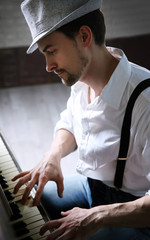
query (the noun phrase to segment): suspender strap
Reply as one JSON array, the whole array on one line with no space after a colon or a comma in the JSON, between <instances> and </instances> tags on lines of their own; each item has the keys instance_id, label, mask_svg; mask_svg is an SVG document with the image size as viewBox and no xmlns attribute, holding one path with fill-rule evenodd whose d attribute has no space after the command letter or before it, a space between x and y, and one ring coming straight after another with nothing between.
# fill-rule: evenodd
<instances>
[{"instance_id":1,"label":"suspender strap","mask_svg":"<svg viewBox=\"0 0 150 240\"><path fill-rule=\"evenodd\" d=\"M117 162L116 173L115 172L114 184L116 188L120 189L122 186L124 171L127 158L128 149L129 145L130 137L130 128L131 124L132 112L135 102L140 93L148 87L150 86L150 78L139 83L132 93L127 105L124 118L123 121L121 133L120 146Z\"/></svg>"}]
</instances>

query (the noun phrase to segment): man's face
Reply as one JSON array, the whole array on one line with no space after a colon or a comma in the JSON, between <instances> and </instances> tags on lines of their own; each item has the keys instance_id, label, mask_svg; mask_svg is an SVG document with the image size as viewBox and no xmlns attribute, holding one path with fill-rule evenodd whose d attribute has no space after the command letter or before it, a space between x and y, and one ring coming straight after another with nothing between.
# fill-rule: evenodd
<instances>
[{"instance_id":1,"label":"man's face","mask_svg":"<svg viewBox=\"0 0 150 240\"><path fill-rule=\"evenodd\" d=\"M80 45L79 41L73 40L69 38L62 33L57 31L52 33L40 40L39 39L38 46L40 51L45 55L46 61L46 70L49 72L53 71L54 72L61 78L63 83L68 86L72 86L75 83L82 78L82 74L83 74L88 63L88 59L85 55L81 45Z\"/></svg>"}]
</instances>

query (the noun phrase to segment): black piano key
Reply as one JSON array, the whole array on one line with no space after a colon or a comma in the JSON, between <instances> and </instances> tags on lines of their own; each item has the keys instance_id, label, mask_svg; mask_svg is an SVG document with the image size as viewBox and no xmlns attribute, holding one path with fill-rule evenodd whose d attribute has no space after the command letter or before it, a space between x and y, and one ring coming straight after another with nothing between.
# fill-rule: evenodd
<instances>
[{"instance_id":1,"label":"black piano key","mask_svg":"<svg viewBox=\"0 0 150 240\"><path fill-rule=\"evenodd\" d=\"M10 221L13 221L23 217L20 213L16 214L15 214L10 217Z\"/></svg>"},{"instance_id":2,"label":"black piano key","mask_svg":"<svg viewBox=\"0 0 150 240\"><path fill-rule=\"evenodd\" d=\"M8 190L4 191L4 192L8 201L13 200L15 198L12 196L12 192Z\"/></svg>"},{"instance_id":3,"label":"black piano key","mask_svg":"<svg viewBox=\"0 0 150 240\"><path fill-rule=\"evenodd\" d=\"M19 237L24 235L30 232L29 231L27 228L21 228L23 229L18 229L15 233L16 237Z\"/></svg>"},{"instance_id":4,"label":"black piano key","mask_svg":"<svg viewBox=\"0 0 150 240\"><path fill-rule=\"evenodd\" d=\"M33 238L31 237L26 237L24 238L20 239L22 240L33 240Z\"/></svg>"},{"instance_id":5,"label":"black piano key","mask_svg":"<svg viewBox=\"0 0 150 240\"><path fill-rule=\"evenodd\" d=\"M4 189L9 187L9 185L5 182L3 183L1 183L1 187Z\"/></svg>"},{"instance_id":6,"label":"black piano key","mask_svg":"<svg viewBox=\"0 0 150 240\"><path fill-rule=\"evenodd\" d=\"M10 206L13 213L15 215L20 213L20 210L16 202L12 202L11 204L10 202Z\"/></svg>"},{"instance_id":7,"label":"black piano key","mask_svg":"<svg viewBox=\"0 0 150 240\"><path fill-rule=\"evenodd\" d=\"M22 240L33 240L34 237L32 236L26 236L28 235L32 235L30 233L30 230L26 229L29 227L27 226L25 226L25 224L23 220L23 215L19 209L17 202L14 202L14 201L10 203L9 200L8 200L8 204L7 208L10 208L11 217L10 218L10 222L11 228L13 223L14 225L14 220L18 220L16 222L22 222L17 225L16 225L13 227L17 229L17 235L20 235L20 237L16 237L15 239L17 240L18 238ZM7 192L7 189L5 188L9 188L9 186L6 180L5 174L3 170L1 168L0 170L0 187L4 188L3 189L3 194L6 190L6 195L8 199L12 198L13 196L14 195L10 193L12 192ZM9 149L9 147L8 150L8 151L11 157L13 162L16 163L16 161L14 157ZM2 137L0 132L0 140L8 147L7 145L3 138ZM6 197L4 195L5 199L6 201ZM24 234L28 233L25 236ZM12 230L16 231L12 228ZM1 142L0 144L1 146ZM6 175L8 175L7 173ZM31 231L32 233L32 229ZM18 168L18 165L17 166ZM9 215L10 217L10 214ZM1 237L0 239L1 240Z\"/></svg>"},{"instance_id":8,"label":"black piano key","mask_svg":"<svg viewBox=\"0 0 150 240\"><path fill-rule=\"evenodd\" d=\"M10 202L10 207L13 209L17 209L15 208L19 209L19 208L16 202L12 202L11 204Z\"/></svg>"},{"instance_id":9,"label":"black piano key","mask_svg":"<svg viewBox=\"0 0 150 240\"><path fill-rule=\"evenodd\" d=\"M0 181L1 185L2 183L6 183L5 177L2 175L0 175Z\"/></svg>"},{"instance_id":10,"label":"black piano key","mask_svg":"<svg viewBox=\"0 0 150 240\"><path fill-rule=\"evenodd\" d=\"M22 221L12 224L13 229L16 230L21 229L26 227L28 225L23 221Z\"/></svg>"},{"instance_id":11,"label":"black piano key","mask_svg":"<svg viewBox=\"0 0 150 240\"><path fill-rule=\"evenodd\" d=\"M16 220L22 217L23 217L21 213L20 215L20 210L16 202L12 202L11 204L10 202L10 206L13 214L10 219L10 221Z\"/></svg>"}]
</instances>

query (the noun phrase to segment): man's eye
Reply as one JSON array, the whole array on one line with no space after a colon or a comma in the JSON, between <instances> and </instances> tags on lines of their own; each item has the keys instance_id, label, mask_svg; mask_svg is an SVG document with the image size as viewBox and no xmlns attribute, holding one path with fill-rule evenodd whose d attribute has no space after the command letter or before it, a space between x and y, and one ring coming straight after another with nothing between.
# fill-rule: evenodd
<instances>
[{"instance_id":1,"label":"man's eye","mask_svg":"<svg viewBox=\"0 0 150 240\"><path fill-rule=\"evenodd\" d=\"M49 55L55 55L53 54L57 51L54 50L52 51L47 51Z\"/></svg>"}]
</instances>

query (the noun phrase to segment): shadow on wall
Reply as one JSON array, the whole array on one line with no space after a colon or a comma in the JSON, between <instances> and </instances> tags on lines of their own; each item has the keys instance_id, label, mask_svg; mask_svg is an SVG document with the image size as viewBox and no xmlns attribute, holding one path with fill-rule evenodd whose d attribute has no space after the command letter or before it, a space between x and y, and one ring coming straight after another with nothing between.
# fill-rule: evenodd
<instances>
[{"instance_id":1,"label":"shadow on wall","mask_svg":"<svg viewBox=\"0 0 150 240\"><path fill-rule=\"evenodd\" d=\"M23 86L37 84L45 83L60 82L60 80L55 74L51 73L47 73L45 67L45 61L44 56L41 55L38 50L29 55L25 53L27 48L23 47L18 48L14 48L0 49L0 88L5 87ZM130 61L137 64L150 69L150 49L149 45L150 41L150 34L144 35L139 36L122 38L112 39L106 39L106 45L109 46L120 48L124 51L129 60Z\"/></svg>"},{"instance_id":2,"label":"shadow on wall","mask_svg":"<svg viewBox=\"0 0 150 240\"><path fill-rule=\"evenodd\" d=\"M150 39L150 34L146 35L131 37L121 38L113 39L109 39L106 41L106 45L109 46L116 47L122 49L125 53L129 60L130 61L139 65L145 67L150 70L150 45L149 47Z\"/></svg>"},{"instance_id":3,"label":"shadow on wall","mask_svg":"<svg viewBox=\"0 0 150 240\"><path fill-rule=\"evenodd\" d=\"M17 48L12 48L0 49L0 88L5 87L25 86L30 85L46 83L60 82L60 79L53 73L47 73L46 70L45 59L43 55L38 52L40 51L36 50L33 54L27 55L29 54L26 54L27 47L19 47Z\"/></svg>"}]
</instances>

